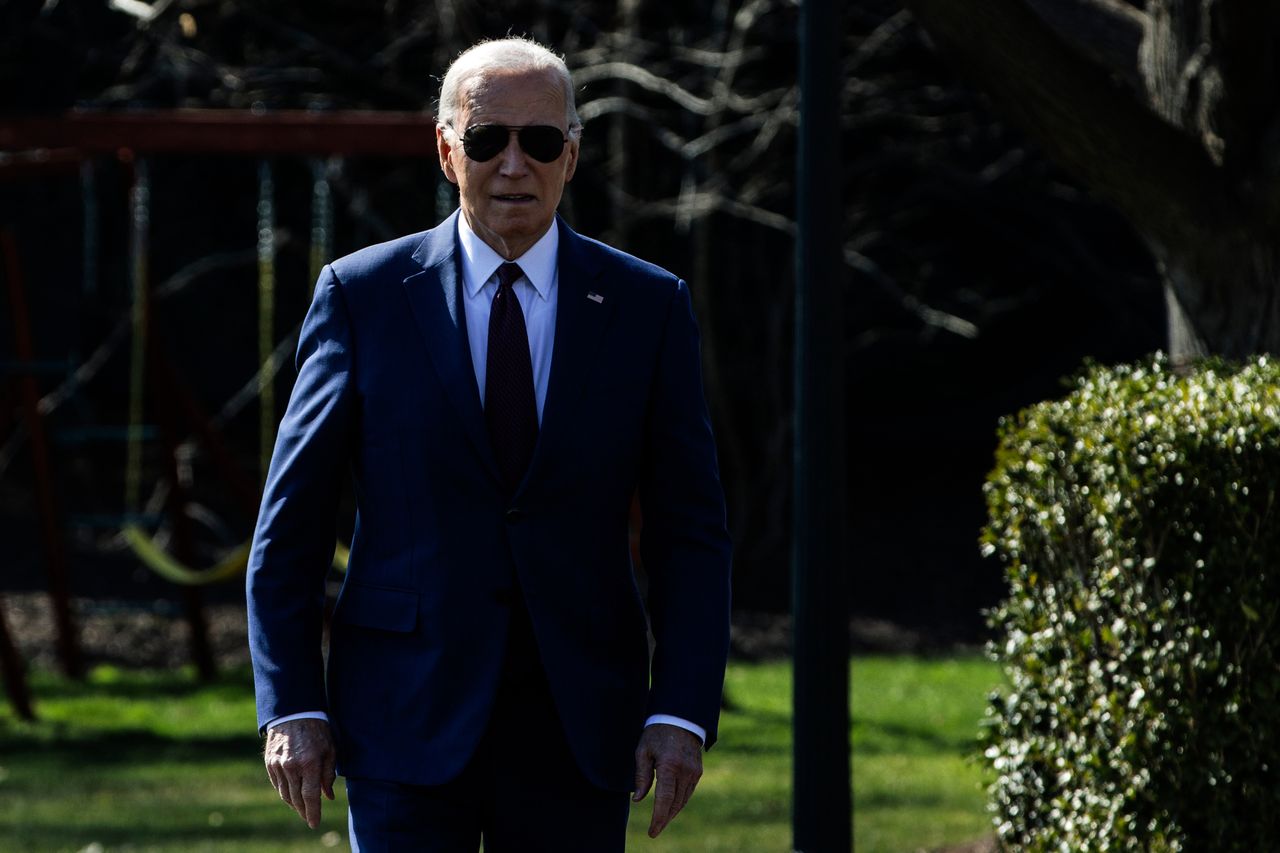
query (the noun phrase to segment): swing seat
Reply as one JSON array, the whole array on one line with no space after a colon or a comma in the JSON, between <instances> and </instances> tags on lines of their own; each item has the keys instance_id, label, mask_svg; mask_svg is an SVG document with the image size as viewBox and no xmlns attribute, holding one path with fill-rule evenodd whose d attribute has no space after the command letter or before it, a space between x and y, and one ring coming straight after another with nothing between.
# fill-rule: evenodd
<instances>
[{"instance_id":1,"label":"swing seat","mask_svg":"<svg viewBox=\"0 0 1280 853\"><path fill-rule=\"evenodd\" d=\"M127 525L122 530L122 534L134 553L144 565L166 579L181 585L204 585L224 580L244 572L247 567L251 544L247 542L233 550L219 562L210 567L202 569L193 569L175 559L158 546L150 535L137 525Z\"/></svg>"},{"instance_id":2,"label":"swing seat","mask_svg":"<svg viewBox=\"0 0 1280 853\"><path fill-rule=\"evenodd\" d=\"M144 162L136 164L136 183L131 201L135 231L133 274L133 348L131 360L130 399L131 424L124 434L112 429L111 436L128 439L126 507L136 508L141 471L141 441L151 437L152 427L140 423L143 411L143 377L147 335L146 286L146 227L149 222L149 181ZM258 244L259 300L259 349L263 367L259 374L261 472L265 481L274 439L274 386L262 372L271 361L274 348L275 236L274 185L270 165L265 161L259 164L259 240ZM126 523L121 529L122 536L141 564L172 583L191 586L216 583L246 572L253 542L248 541L231 551L213 566L198 569L187 566L169 554L137 523ZM332 223L326 168L313 162L313 241L319 235L311 250L312 279L317 281L329 250L328 236ZM350 549L338 541L332 557L333 568L346 572Z\"/></svg>"},{"instance_id":3,"label":"swing seat","mask_svg":"<svg viewBox=\"0 0 1280 853\"><path fill-rule=\"evenodd\" d=\"M133 552L144 565L165 579L180 585L205 585L228 579L244 572L247 566L252 543L247 542L236 548L215 565L202 569L193 569L178 561L156 544L153 538L137 525L127 525L120 531ZM340 571L346 571L350 551L343 543L337 542L331 565Z\"/></svg>"}]
</instances>

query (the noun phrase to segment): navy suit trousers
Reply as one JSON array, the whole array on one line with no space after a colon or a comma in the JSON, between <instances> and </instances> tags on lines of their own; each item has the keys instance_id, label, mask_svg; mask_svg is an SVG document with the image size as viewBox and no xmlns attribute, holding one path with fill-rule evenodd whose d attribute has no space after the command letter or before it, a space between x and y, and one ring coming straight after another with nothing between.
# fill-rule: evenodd
<instances>
[{"instance_id":1,"label":"navy suit trousers","mask_svg":"<svg viewBox=\"0 0 1280 853\"><path fill-rule=\"evenodd\" d=\"M476 752L460 776L442 785L425 786L359 778L347 778L351 843L355 853L476 853L483 838L485 853L573 853L610 853L623 851L630 801L626 793L599 789L585 778L572 754L536 652L536 644L523 603L516 600L502 682L489 724Z\"/></svg>"}]
</instances>

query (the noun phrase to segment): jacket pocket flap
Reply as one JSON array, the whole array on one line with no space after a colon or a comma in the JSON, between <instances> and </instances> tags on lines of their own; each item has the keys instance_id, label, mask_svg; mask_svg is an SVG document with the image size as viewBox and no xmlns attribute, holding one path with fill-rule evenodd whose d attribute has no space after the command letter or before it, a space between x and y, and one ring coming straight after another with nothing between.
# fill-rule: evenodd
<instances>
[{"instance_id":1,"label":"jacket pocket flap","mask_svg":"<svg viewBox=\"0 0 1280 853\"><path fill-rule=\"evenodd\" d=\"M343 587L335 608L333 618L335 622L398 632L409 632L415 628L418 608L418 594L413 590L363 585L348 583Z\"/></svg>"}]
</instances>

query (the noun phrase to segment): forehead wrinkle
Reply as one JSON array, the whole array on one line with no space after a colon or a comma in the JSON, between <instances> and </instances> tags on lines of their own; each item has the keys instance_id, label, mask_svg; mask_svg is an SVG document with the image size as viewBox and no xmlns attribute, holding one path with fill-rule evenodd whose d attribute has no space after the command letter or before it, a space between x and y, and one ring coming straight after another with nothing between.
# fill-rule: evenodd
<instances>
[{"instance_id":1,"label":"forehead wrinkle","mask_svg":"<svg viewBox=\"0 0 1280 853\"><path fill-rule=\"evenodd\" d=\"M459 88L459 116L464 119L460 124L464 128L475 123L474 118L491 118L496 113L500 119L503 113L520 113L527 118L545 109L549 116L554 115L554 123L557 127L565 123L565 106L563 92L558 81L548 73L537 74L540 79L537 93L531 97L527 96L503 98L504 82L530 76L528 72L496 71L480 69L465 78ZM526 123L530 122L488 121L486 123Z\"/></svg>"}]
</instances>

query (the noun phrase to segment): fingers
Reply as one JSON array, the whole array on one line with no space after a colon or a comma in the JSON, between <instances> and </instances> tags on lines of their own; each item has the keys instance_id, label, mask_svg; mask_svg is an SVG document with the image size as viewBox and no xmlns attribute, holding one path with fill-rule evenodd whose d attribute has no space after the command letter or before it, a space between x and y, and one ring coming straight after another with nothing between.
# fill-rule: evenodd
<instances>
[{"instance_id":1,"label":"fingers","mask_svg":"<svg viewBox=\"0 0 1280 853\"><path fill-rule=\"evenodd\" d=\"M700 768L692 769L683 768L676 770L659 765L657 772L657 782L655 792L654 809L648 833L651 838L656 838L684 808L690 800L701 774Z\"/></svg>"},{"instance_id":2,"label":"fingers","mask_svg":"<svg viewBox=\"0 0 1280 853\"><path fill-rule=\"evenodd\" d=\"M320 816L320 787L317 767L295 766L289 768L282 773L284 784L280 787L281 799L292 808L312 828L318 827Z\"/></svg>"},{"instance_id":3,"label":"fingers","mask_svg":"<svg viewBox=\"0 0 1280 853\"><path fill-rule=\"evenodd\" d=\"M658 769L653 812L648 832L649 837L656 838L670 822L680 808L676 806L677 798L677 783L672 774L660 766Z\"/></svg>"},{"instance_id":4,"label":"fingers","mask_svg":"<svg viewBox=\"0 0 1280 853\"><path fill-rule=\"evenodd\" d=\"M633 797L633 802L641 802L647 795L653 782L654 770L654 763L652 754L643 743L637 750L636 755L635 791Z\"/></svg>"},{"instance_id":5,"label":"fingers","mask_svg":"<svg viewBox=\"0 0 1280 853\"><path fill-rule=\"evenodd\" d=\"M285 800L305 821L306 817L302 791L303 787L303 774L295 769L293 772L286 772L287 788L289 797Z\"/></svg>"},{"instance_id":6,"label":"fingers","mask_svg":"<svg viewBox=\"0 0 1280 853\"><path fill-rule=\"evenodd\" d=\"M698 738L682 729L658 724L646 728L636 754L637 769L635 802L642 800L656 776L653 813L648 831L650 838L656 838L688 803L702 774L701 744Z\"/></svg>"},{"instance_id":7,"label":"fingers","mask_svg":"<svg viewBox=\"0 0 1280 853\"><path fill-rule=\"evenodd\" d=\"M335 763L335 758L332 753L329 753L323 769L320 781L322 790L326 797L331 801L335 799L333 784L336 778Z\"/></svg>"},{"instance_id":8,"label":"fingers","mask_svg":"<svg viewBox=\"0 0 1280 853\"><path fill-rule=\"evenodd\" d=\"M307 774L301 780L300 784L302 809L298 811L310 828L314 829L319 825L321 816L320 785L320 778L318 774Z\"/></svg>"},{"instance_id":9,"label":"fingers","mask_svg":"<svg viewBox=\"0 0 1280 853\"><path fill-rule=\"evenodd\" d=\"M267 773L273 788L279 793L281 792L281 783L282 779L276 767L268 760L266 764Z\"/></svg>"},{"instance_id":10,"label":"fingers","mask_svg":"<svg viewBox=\"0 0 1280 853\"><path fill-rule=\"evenodd\" d=\"M335 776L335 752L328 725L322 721L304 719L285 723L269 731L264 757L269 778L282 799L312 828L317 828L321 819L321 792L332 801L334 795L332 786Z\"/></svg>"}]
</instances>

